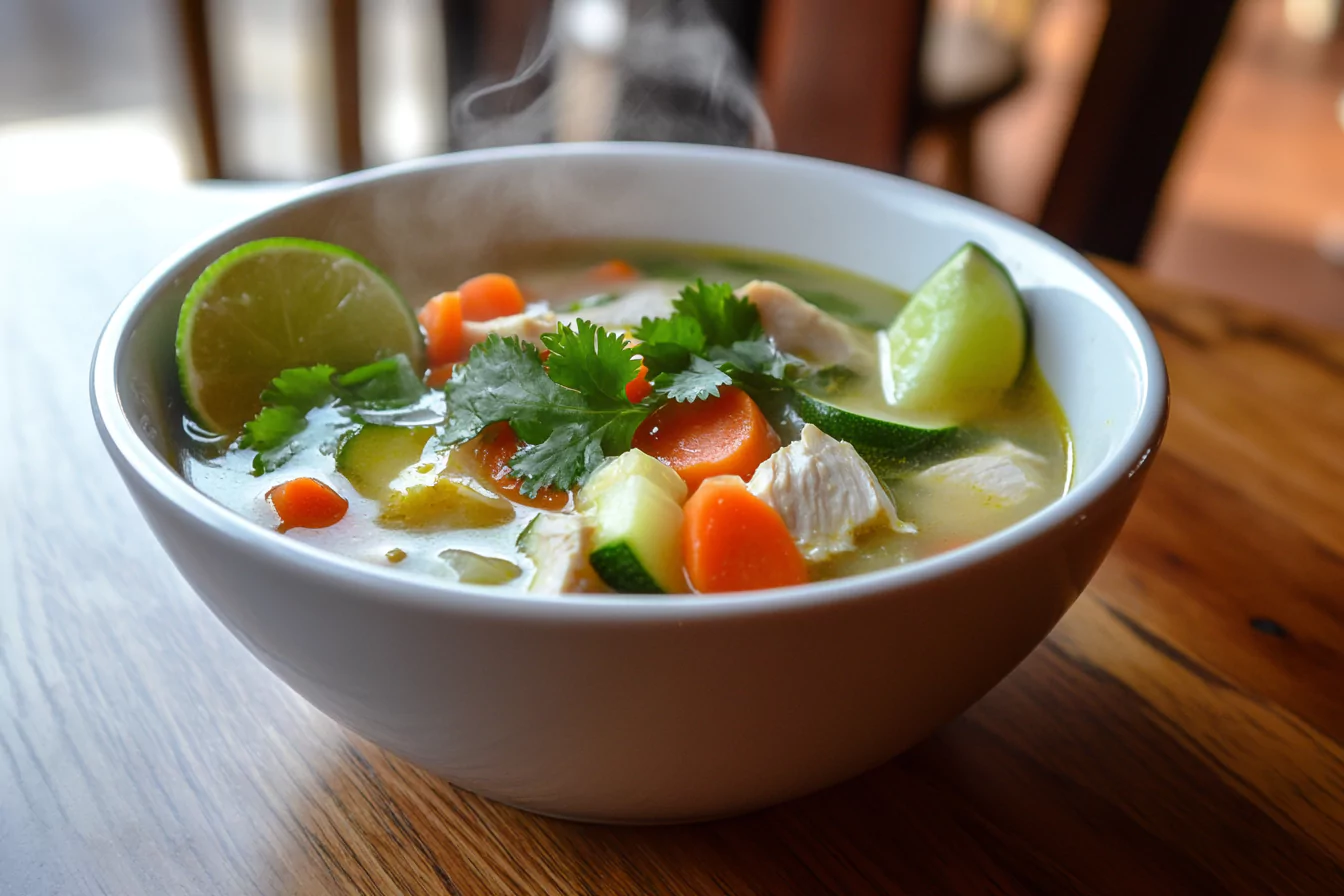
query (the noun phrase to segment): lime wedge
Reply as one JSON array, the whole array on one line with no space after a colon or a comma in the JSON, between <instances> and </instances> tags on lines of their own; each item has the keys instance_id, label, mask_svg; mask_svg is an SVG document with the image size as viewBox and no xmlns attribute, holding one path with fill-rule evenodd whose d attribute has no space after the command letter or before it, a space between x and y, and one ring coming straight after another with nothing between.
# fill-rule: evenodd
<instances>
[{"instance_id":1,"label":"lime wedge","mask_svg":"<svg viewBox=\"0 0 1344 896\"><path fill-rule=\"evenodd\" d=\"M882 342L888 378L885 384L888 400L902 410L938 414L964 420L986 409L1016 380L1026 361L1028 333L1027 311L1011 278L1001 264L984 249L973 243L965 245L917 290L888 329Z\"/></svg>"},{"instance_id":2,"label":"lime wedge","mask_svg":"<svg viewBox=\"0 0 1344 896\"><path fill-rule=\"evenodd\" d=\"M277 374L287 368L326 364L343 371L403 352L417 369L423 368L423 341L416 317L394 285L374 266L354 252L335 245L299 238L273 238L243 244L214 261L192 285L181 310L175 344L180 380L188 407L199 423L219 433L234 434L261 409L260 394Z\"/></svg>"}]
</instances>

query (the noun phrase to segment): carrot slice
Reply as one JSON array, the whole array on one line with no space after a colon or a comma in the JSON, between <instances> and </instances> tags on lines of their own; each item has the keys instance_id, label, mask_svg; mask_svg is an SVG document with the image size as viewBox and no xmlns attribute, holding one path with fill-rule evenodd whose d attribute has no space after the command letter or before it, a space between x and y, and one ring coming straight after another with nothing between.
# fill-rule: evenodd
<instances>
[{"instance_id":1,"label":"carrot slice","mask_svg":"<svg viewBox=\"0 0 1344 896\"><path fill-rule=\"evenodd\" d=\"M668 403L649 416L635 432L633 446L669 465L679 473L693 492L704 479L719 475L735 475L746 480L780 445L780 441L753 400L736 386L721 387L719 397L688 403Z\"/></svg>"},{"instance_id":2,"label":"carrot slice","mask_svg":"<svg viewBox=\"0 0 1344 896\"><path fill-rule=\"evenodd\" d=\"M431 388L436 388L451 380L455 364L450 363L431 367L425 379L426 385Z\"/></svg>"},{"instance_id":3,"label":"carrot slice","mask_svg":"<svg viewBox=\"0 0 1344 896\"><path fill-rule=\"evenodd\" d=\"M463 311L461 296L455 292L444 292L431 299L422 307L417 316L426 333L428 361L431 367L437 367L461 360L466 353L463 335Z\"/></svg>"},{"instance_id":4,"label":"carrot slice","mask_svg":"<svg viewBox=\"0 0 1344 896\"><path fill-rule=\"evenodd\" d=\"M501 496L509 500L529 506L547 510L562 510L569 504L570 494L566 491L551 487L541 489L535 497L529 497L521 493L521 479L511 476L508 464L522 443L507 422L498 422L487 427L472 441L472 452L477 464L483 475L484 484Z\"/></svg>"},{"instance_id":5,"label":"carrot slice","mask_svg":"<svg viewBox=\"0 0 1344 896\"><path fill-rule=\"evenodd\" d=\"M617 282L634 280L640 276L638 270L628 262L620 259L610 259L591 268L588 273L592 279L607 282Z\"/></svg>"},{"instance_id":6,"label":"carrot slice","mask_svg":"<svg viewBox=\"0 0 1344 896\"><path fill-rule=\"evenodd\" d=\"M780 515L770 506L748 491L742 480L734 476L717 476L705 480L684 505L683 534L684 563L690 583L699 592L741 591L802 584L808 581L806 564Z\"/></svg>"},{"instance_id":7,"label":"carrot slice","mask_svg":"<svg viewBox=\"0 0 1344 896\"><path fill-rule=\"evenodd\" d=\"M648 369L642 362L638 374L625 386L625 394L632 403L639 403L652 394L653 384L647 379Z\"/></svg>"},{"instance_id":8,"label":"carrot slice","mask_svg":"<svg viewBox=\"0 0 1344 896\"><path fill-rule=\"evenodd\" d=\"M458 289L462 303L463 320L482 321L522 313L526 303L521 290L513 278L500 273L486 273L467 280Z\"/></svg>"},{"instance_id":9,"label":"carrot slice","mask_svg":"<svg viewBox=\"0 0 1344 896\"><path fill-rule=\"evenodd\" d=\"M324 528L334 525L343 518L348 508L348 501L329 486L313 478L301 477L281 483L268 491L266 497L281 519L280 532L293 528Z\"/></svg>"}]
</instances>

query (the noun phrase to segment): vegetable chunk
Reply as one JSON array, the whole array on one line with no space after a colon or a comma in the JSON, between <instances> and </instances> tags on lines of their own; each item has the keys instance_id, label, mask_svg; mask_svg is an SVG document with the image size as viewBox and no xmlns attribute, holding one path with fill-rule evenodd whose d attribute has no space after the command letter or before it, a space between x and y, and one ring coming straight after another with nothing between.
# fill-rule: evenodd
<instances>
[{"instance_id":1,"label":"vegetable chunk","mask_svg":"<svg viewBox=\"0 0 1344 896\"><path fill-rule=\"evenodd\" d=\"M461 480L446 476L439 476L431 480L418 482L392 490L384 500L378 522L388 528L433 528L442 529L481 528L499 525L513 520L516 512L510 502L496 495L482 492Z\"/></svg>"},{"instance_id":2,"label":"vegetable chunk","mask_svg":"<svg viewBox=\"0 0 1344 896\"><path fill-rule=\"evenodd\" d=\"M282 521L278 531L284 532L292 528L324 528L334 525L344 518L349 502L329 486L313 478L301 477L275 486L266 493L266 498L271 504Z\"/></svg>"},{"instance_id":3,"label":"vegetable chunk","mask_svg":"<svg viewBox=\"0 0 1344 896\"><path fill-rule=\"evenodd\" d=\"M749 492L741 479L734 476L719 476L705 480L684 507L683 537L686 573L693 587L699 592L732 592L802 584L808 581L806 564L780 514L766 503Z\"/></svg>"},{"instance_id":4,"label":"vegetable chunk","mask_svg":"<svg viewBox=\"0 0 1344 896\"><path fill-rule=\"evenodd\" d=\"M693 492L708 477L722 475L734 475L746 480L779 446L779 439L754 401L743 390L730 386L723 386L719 395L694 402L666 404L648 417L635 433L633 444L643 452L666 463L679 473Z\"/></svg>"},{"instance_id":5,"label":"vegetable chunk","mask_svg":"<svg viewBox=\"0 0 1344 896\"><path fill-rule=\"evenodd\" d=\"M541 509L557 511L562 510L569 504L570 492L552 487L542 487L534 497L522 493L522 480L512 475L509 465L522 443L507 422L498 422L487 427L470 444L482 483L501 496L518 503Z\"/></svg>"},{"instance_id":6,"label":"vegetable chunk","mask_svg":"<svg viewBox=\"0 0 1344 896\"><path fill-rule=\"evenodd\" d=\"M512 277L497 273L487 273L468 279L459 288L464 321L484 321L523 313L526 304L522 291Z\"/></svg>"},{"instance_id":7,"label":"vegetable chunk","mask_svg":"<svg viewBox=\"0 0 1344 896\"><path fill-rule=\"evenodd\" d=\"M457 362L464 356L467 346L464 341L462 304L460 295L455 292L444 292L430 299L418 312L417 317L425 332L428 364L432 367L439 367Z\"/></svg>"}]
</instances>

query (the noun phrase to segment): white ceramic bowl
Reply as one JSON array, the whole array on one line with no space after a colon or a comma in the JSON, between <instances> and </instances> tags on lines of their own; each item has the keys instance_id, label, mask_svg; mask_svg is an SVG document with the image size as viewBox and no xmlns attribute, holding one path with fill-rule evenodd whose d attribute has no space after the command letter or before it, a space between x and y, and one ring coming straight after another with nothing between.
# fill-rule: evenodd
<instances>
[{"instance_id":1,"label":"white ceramic bowl","mask_svg":"<svg viewBox=\"0 0 1344 896\"><path fill-rule=\"evenodd\" d=\"M963 711L1037 646L1086 585L1117 535L1163 432L1168 397L1164 365L1151 333L1131 303L1083 258L1040 232L972 202L898 178L837 164L754 151L648 144L536 146L464 153L340 177L196 243L152 272L116 309L101 339L92 366L92 400L103 440L142 511L175 564L220 619L281 679L346 727L474 792L539 812L587 819L635 822L693 819L741 812L813 791L880 764ZM311 548L247 521L195 491L174 468L173 437L182 415L173 363L173 334L183 293L208 262L240 242L278 234L345 243L383 266L411 297L425 297L473 272L473 253L494 241L607 236L718 244L787 253L912 287L968 238L981 242L1007 264L1031 309L1036 356L1069 417L1076 442L1075 486L1067 496L1032 517L969 546L900 568L802 587L717 597L523 596L419 580Z\"/></svg>"}]
</instances>

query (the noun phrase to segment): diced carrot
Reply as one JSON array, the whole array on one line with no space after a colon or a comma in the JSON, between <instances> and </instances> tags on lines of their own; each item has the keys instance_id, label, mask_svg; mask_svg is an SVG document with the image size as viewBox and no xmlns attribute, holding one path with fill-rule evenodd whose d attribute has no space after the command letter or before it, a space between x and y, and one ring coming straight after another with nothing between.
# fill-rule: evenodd
<instances>
[{"instance_id":1,"label":"diced carrot","mask_svg":"<svg viewBox=\"0 0 1344 896\"><path fill-rule=\"evenodd\" d=\"M808 581L806 564L780 515L769 505L748 491L742 480L735 476L716 476L705 480L684 505L683 538L684 564L690 583L699 592L741 591L802 584Z\"/></svg>"},{"instance_id":2,"label":"diced carrot","mask_svg":"<svg viewBox=\"0 0 1344 896\"><path fill-rule=\"evenodd\" d=\"M522 443L507 422L499 422L486 427L472 442L473 455L480 470L485 484L502 497L521 504L546 510L563 510L569 502L570 494L566 491L551 487L541 489L534 498L521 493L521 480L510 475L508 464Z\"/></svg>"},{"instance_id":3,"label":"diced carrot","mask_svg":"<svg viewBox=\"0 0 1344 896\"><path fill-rule=\"evenodd\" d=\"M648 369L642 362L638 374L625 386L625 394L630 401L637 404L652 394L653 386L647 378Z\"/></svg>"},{"instance_id":4,"label":"diced carrot","mask_svg":"<svg viewBox=\"0 0 1344 896\"><path fill-rule=\"evenodd\" d=\"M426 332L428 361L431 367L438 367L460 361L466 353L463 335L463 313L461 296L455 292L444 292L429 300L416 316Z\"/></svg>"},{"instance_id":5,"label":"diced carrot","mask_svg":"<svg viewBox=\"0 0 1344 896\"><path fill-rule=\"evenodd\" d=\"M717 397L689 403L672 402L664 405L648 417L635 432L633 446L669 465L679 473L693 492L704 479L719 475L734 475L745 479L750 478L758 466L779 448L781 442L753 400L737 387L724 386Z\"/></svg>"},{"instance_id":6,"label":"diced carrot","mask_svg":"<svg viewBox=\"0 0 1344 896\"><path fill-rule=\"evenodd\" d=\"M436 388L441 386L452 378L453 371L456 365L451 363L431 367L426 377L425 382L428 387L432 388Z\"/></svg>"},{"instance_id":7,"label":"diced carrot","mask_svg":"<svg viewBox=\"0 0 1344 896\"><path fill-rule=\"evenodd\" d=\"M526 303L521 290L513 278L500 273L486 273L467 280L458 289L462 303L463 319L470 321L482 321L522 313Z\"/></svg>"},{"instance_id":8,"label":"diced carrot","mask_svg":"<svg viewBox=\"0 0 1344 896\"><path fill-rule=\"evenodd\" d=\"M634 280L640 276L639 271L632 264L620 259L611 259L592 267L588 272L591 279L607 282L617 282Z\"/></svg>"},{"instance_id":9,"label":"diced carrot","mask_svg":"<svg viewBox=\"0 0 1344 896\"><path fill-rule=\"evenodd\" d=\"M313 478L301 477L281 483L268 491L266 497L282 520L279 530L283 532L292 528L324 528L334 525L343 518L348 508L348 501L329 486Z\"/></svg>"}]
</instances>

